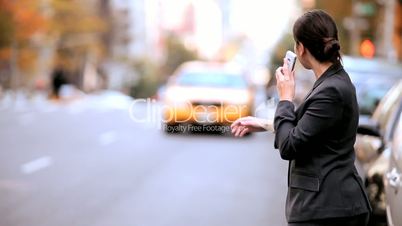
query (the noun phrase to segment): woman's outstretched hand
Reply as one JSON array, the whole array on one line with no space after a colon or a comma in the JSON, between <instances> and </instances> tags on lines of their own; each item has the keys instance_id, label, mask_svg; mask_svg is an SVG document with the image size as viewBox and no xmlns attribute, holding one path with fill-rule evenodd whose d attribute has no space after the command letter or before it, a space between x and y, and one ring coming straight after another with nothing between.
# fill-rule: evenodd
<instances>
[{"instance_id":1,"label":"woman's outstretched hand","mask_svg":"<svg viewBox=\"0 0 402 226\"><path fill-rule=\"evenodd\" d=\"M273 123L272 120L264 119L248 116L247 117L243 117L238 119L234 122L232 123L231 127L231 131L234 136L239 137L243 137L245 134L250 133L257 132L270 131L274 131L273 127Z\"/></svg>"},{"instance_id":2,"label":"woman's outstretched hand","mask_svg":"<svg viewBox=\"0 0 402 226\"><path fill-rule=\"evenodd\" d=\"M284 100L293 101L293 100L295 96L295 80L294 71L290 71L287 64L286 59L284 59L284 63L283 66L278 68L275 73L277 82L277 87L279 98L280 100Z\"/></svg>"}]
</instances>

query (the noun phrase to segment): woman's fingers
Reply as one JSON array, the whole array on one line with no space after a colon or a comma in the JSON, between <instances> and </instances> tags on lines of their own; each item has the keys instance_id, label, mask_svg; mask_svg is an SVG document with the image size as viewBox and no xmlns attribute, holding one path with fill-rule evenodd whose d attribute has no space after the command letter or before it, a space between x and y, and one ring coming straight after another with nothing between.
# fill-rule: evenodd
<instances>
[{"instance_id":1,"label":"woman's fingers","mask_svg":"<svg viewBox=\"0 0 402 226\"><path fill-rule=\"evenodd\" d=\"M245 128L240 132L239 136L242 137L247 133L249 132L249 128L245 127L247 128Z\"/></svg>"},{"instance_id":2,"label":"woman's fingers","mask_svg":"<svg viewBox=\"0 0 402 226\"><path fill-rule=\"evenodd\" d=\"M282 67L278 67L278 69L276 71L275 75L278 82L280 82L284 80L282 71Z\"/></svg>"},{"instance_id":3,"label":"woman's fingers","mask_svg":"<svg viewBox=\"0 0 402 226\"><path fill-rule=\"evenodd\" d=\"M266 131L265 130L264 126L260 119L254 117L248 116L246 117L244 117L237 120L231 125L231 131L233 135L237 137L241 137L245 135L247 133L262 131Z\"/></svg>"},{"instance_id":4,"label":"woman's fingers","mask_svg":"<svg viewBox=\"0 0 402 226\"><path fill-rule=\"evenodd\" d=\"M232 123L230 127L231 127L232 130L238 126L239 124L240 126L240 119L238 119Z\"/></svg>"},{"instance_id":5,"label":"woman's fingers","mask_svg":"<svg viewBox=\"0 0 402 226\"><path fill-rule=\"evenodd\" d=\"M238 124L237 126L232 127L231 131L233 135L234 134L235 134L239 128Z\"/></svg>"},{"instance_id":6,"label":"woman's fingers","mask_svg":"<svg viewBox=\"0 0 402 226\"><path fill-rule=\"evenodd\" d=\"M280 100L287 100L292 101L294 97L295 89L294 71L289 71L286 59L284 59L283 64L283 66L278 68L276 72L277 84L277 88Z\"/></svg>"},{"instance_id":7,"label":"woman's fingers","mask_svg":"<svg viewBox=\"0 0 402 226\"><path fill-rule=\"evenodd\" d=\"M237 131L239 127L239 126L238 122L236 125L232 124L231 129L232 134L235 134Z\"/></svg>"},{"instance_id":8,"label":"woman's fingers","mask_svg":"<svg viewBox=\"0 0 402 226\"><path fill-rule=\"evenodd\" d=\"M234 122L231 125L231 130L232 134L236 135L239 131L241 126L241 121L245 119L244 118L240 118L238 119Z\"/></svg>"},{"instance_id":9,"label":"woman's fingers","mask_svg":"<svg viewBox=\"0 0 402 226\"><path fill-rule=\"evenodd\" d=\"M232 123L230 127L231 127L232 130L236 127L240 125L244 122L248 120L250 120L250 116L245 117L239 118Z\"/></svg>"},{"instance_id":10,"label":"woman's fingers","mask_svg":"<svg viewBox=\"0 0 402 226\"><path fill-rule=\"evenodd\" d=\"M288 66L286 58L283 58L283 69L287 71L288 71Z\"/></svg>"},{"instance_id":11,"label":"woman's fingers","mask_svg":"<svg viewBox=\"0 0 402 226\"><path fill-rule=\"evenodd\" d=\"M283 67L282 71L283 71L284 78L286 81L290 79L290 75L286 58L284 58L283 61Z\"/></svg>"},{"instance_id":12,"label":"woman's fingers","mask_svg":"<svg viewBox=\"0 0 402 226\"><path fill-rule=\"evenodd\" d=\"M237 130L236 131L235 136L238 137L244 128L244 126L239 126Z\"/></svg>"}]
</instances>

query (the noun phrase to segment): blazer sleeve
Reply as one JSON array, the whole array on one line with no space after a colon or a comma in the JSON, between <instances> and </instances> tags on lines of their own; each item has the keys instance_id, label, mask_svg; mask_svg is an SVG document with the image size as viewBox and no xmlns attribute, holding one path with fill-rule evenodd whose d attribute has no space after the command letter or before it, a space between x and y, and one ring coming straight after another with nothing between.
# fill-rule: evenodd
<instances>
[{"instance_id":1,"label":"blazer sleeve","mask_svg":"<svg viewBox=\"0 0 402 226\"><path fill-rule=\"evenodd\" d=\"M319 136L327 132L330 128L334 126L341 117L343 109L343 101L338 91L334 88L325 88L310 98L309 103L302 117L297 121L293 103L289 101L281 101L279 102L276 110L274 122L275 132L275 141L274 146L280 150L281 159L290 160L294 159L296 155L308 149L306 147L315 142L320 142Z\"/></svg>"}]
</instances>

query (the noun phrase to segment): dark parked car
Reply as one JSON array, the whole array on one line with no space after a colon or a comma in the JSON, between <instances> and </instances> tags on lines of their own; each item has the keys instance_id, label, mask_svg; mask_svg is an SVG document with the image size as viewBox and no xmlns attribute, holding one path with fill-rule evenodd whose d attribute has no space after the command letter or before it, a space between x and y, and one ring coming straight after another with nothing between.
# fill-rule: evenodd
<instances>
[{"instance_id":1,"label":"dark parked car","mask_svg":"<svg viewBox=\"0 0 402 226\"><path fill-rule=\"evenodd\" d=\"M398 226L402 225L402 168L402 113L399 113L399 118L396 129L394 135L393 142L391 147L390 156L389 166L386 173L384 177L383 176L386 198L386 205L387 221L389 226Z\"/></svg>"},{"instance_id":2,"label":"dark parked car","mask_svg":"<svg viewBox=\"0 0 402 226\"><path fill-rule=\"evenodd\" d=\"M393 140L397 120L402 108L402 81L399 81L384 97L381 101L370 119L362 118L358 130L359 135L358 135L355 146L356 156L356 165L360 175L365 180L366 188L373 210L373 216L372 220L378 222L385 222L386 205L384 191L383 177L388 167L390 152L389 148Z\"/></svg>"},{"instance_id":3,"label":"dark parked car","mask_svg":"<svg viewBox=\"0 0 402 226\"><path fill-rule=\"evenodd\" d=\"M399 81L402 77L402 66L401 64L389 62L381 59L366 59L357 57L343 56L343 64L356 88L356 90L359 106L360 115L364 117L369 117L374 111L379 102L391 87ZM297 84L296 89L296 97L295 102L300 103L303 101L304 97L312 86L315 80L315 78L312 72L303 68L298 64L296 70L297 70L296 75Z\"/></svg>"},{"instance_id":4,"label":"dark parked car","mask_svg":"<svg viewBox=\"0 0 402 226\"><path fill-rule=\"evenodd\" d=\"M402 79L402 64L394 63L381 59L368 59L344 56L343 59L345 69L349 74L356 88L357 96L361 115L371 115L382 98L390 89L394 85L400 80Z\"/></svg>"}]
</instances>

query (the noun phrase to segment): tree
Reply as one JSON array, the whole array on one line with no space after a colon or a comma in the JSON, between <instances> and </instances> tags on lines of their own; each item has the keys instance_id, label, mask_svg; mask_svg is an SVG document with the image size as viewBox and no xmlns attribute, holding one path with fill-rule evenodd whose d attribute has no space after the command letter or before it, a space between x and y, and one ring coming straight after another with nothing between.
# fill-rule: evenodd
<instances>
[{"instance_id":1,"label":"tree","mask_svg":"<svg viewBox=\"0 0 402 226\"><path fill-rule=\"evenodd\" d=\"M98 60L104 56L105 48L103 43L102 34L108 30L105 20L103 20L99 14L100 8L97 7L97 2L72 0L67 1L63 0L51 0L50 5L53 11L49 21L49 28L48 35L55 41L56 45L55 47L56 51L55 64L61 66L70 71L76 71L80 70L84 62L90 58Z\"/></svg>"},{"instance_id":2,"label":"tree","mask_svg":"<svg viewBox=\"0 0 402 226\"><path fill-rule=\"evenodd\" d=\"M171 75L178 66L184 62L198 59L198 55L196 51L188 49L177 36L173 34L169 34L166 39L165 41L166 53L166 60L163 66L163 73L168 74L166 75Z\"/></svg>"},{"instance_id":3,"label":"tree","mask_svg":"<svg viewBox=\"0 0 402 226\"><path fill-rule=\"evenodd\" d=\"M99 14L98 1L58 0L0 0L0 74L12 74L13 82L15 87L19 86L35 74L36 67L40 64L38 57L43 49L51 50L51 58L46 61L54 61L56 66L63 65L64 68L71 71L77 71L81 69L85 61L89 58L96 60L103 56L102 34L107 31L104 21ZM10 71L6 73L1 73L7 70ZM52 67L51 63L48 67Z\"/></svg>"},{"instance_id":4,"label":"tree","mask_svg":"<svg viewBox=\"0 0 402 226\"><path fill-rule=\"evenodd\" d=\"M15 0L11 1L7 0L0 0L0 61L2 66L10 64L12 69L16 67L25 70L31 68L33 65L35 57L35 51L31 44L31 39L37 34L44 31L46 27L46 23L43 16L41 14L39 8L39 0Z\"/></svg>"}]
</instances>

